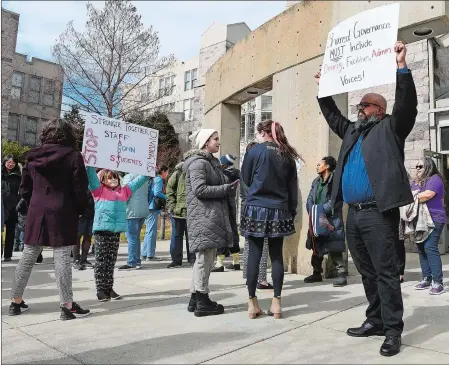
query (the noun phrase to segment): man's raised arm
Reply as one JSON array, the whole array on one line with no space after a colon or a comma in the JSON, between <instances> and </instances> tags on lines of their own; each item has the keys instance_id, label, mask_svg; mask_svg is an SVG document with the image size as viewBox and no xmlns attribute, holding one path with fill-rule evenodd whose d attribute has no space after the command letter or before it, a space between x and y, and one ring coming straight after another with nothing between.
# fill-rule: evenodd
<instances>
[{"instance_id":1,"label":"man's raised arm","mask_svg":"<svg viewBox=\"0 0 449 365\"><path fill-rule=\"evenodd\" d=\"M398 68L397 75L395 101L391 119L392 127L396 135L403 139L405 139L413 129L416 120L417 112L417 96L414 81L411 73L406 64L406 46L402 41L398 41L395 46L395 51L397 55L397 62Z\"/></svg>"},{"instance_id":2,"label":"man's raised arm","mask_svg":"<svg viewBox=\"0 0 449 365\"><path fill-rule=\"evenodd\" d=\"M351 122L345 117L341 113L334 101L332 97L328 96L330 97L317 98L322 113L332 131L338 135L342 140L344 137L347 129ZM317 72L314 77L318 85L320 80L321 72Z\"/></svg>"}]
</instances>

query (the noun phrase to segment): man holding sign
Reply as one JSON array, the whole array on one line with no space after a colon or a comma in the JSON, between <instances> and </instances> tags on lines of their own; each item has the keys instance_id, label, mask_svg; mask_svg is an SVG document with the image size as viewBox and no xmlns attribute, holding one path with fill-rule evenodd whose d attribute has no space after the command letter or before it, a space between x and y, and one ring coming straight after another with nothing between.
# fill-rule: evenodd
<instances>
[{"instance_id":1,"label":"man holding sign","mask_svg":"<svg viewBox=\"0 0 449 365\"><path fill-rule=\"evenodd\" d=\"M362 277L365 293L369 303L366 313L367 318L360 328L348 328L348 335L356 337L365 337L384 334L386 338L380 350L381 355L388 356L396 355L400 351L403 326L403 305L399 278L396 262L395 246L398 239L399 215L399 207L409 204L413 201L404 164L404 150L405 140L413 128L417 113L417 95L412 75L406 64L406 45L399 40L395 45L397 67L395 104L391 115L386 114L387 103L384 97L375 93L366 94L357 106L358 110L358 120L353 124L341 114L332 97L318 98L320 108L330 128L343 140L334 177L332 193L332 203L343 201L350 206L347 221L347 236L348 246L355 264ZM317 72L314 77L319 85L321 73Z\"/></svg>"}]
</instances>

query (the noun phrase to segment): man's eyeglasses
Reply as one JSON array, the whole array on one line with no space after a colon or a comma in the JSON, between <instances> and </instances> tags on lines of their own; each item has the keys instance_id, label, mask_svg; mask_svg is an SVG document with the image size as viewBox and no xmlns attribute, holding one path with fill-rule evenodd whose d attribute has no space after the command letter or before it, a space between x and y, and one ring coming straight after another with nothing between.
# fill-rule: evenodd
<instances>
[{"instance_id":1,"label":"man's eyeglasses","mask_svg":"<svg viewBox=\"0 0 449 365\"><path fill-rule=\"evenodd\" d=\"M424 166L422 165L416 165L415 169L416 168L418 170L422 169Z\"/></svg>"},{"instance_id":2,"label":"man's eyeglasses","mask_svg":"<svg viewBox=\"0 0 449 365\"><path fill-rule=\"evenodd\" d=\"M358 104L357 103L356 107L358 110L367 108L368 107L371 105L379 107L381 109L385 109L381 106L373 103L366 102L362 102Z\"/></svg>"}]
</instances>

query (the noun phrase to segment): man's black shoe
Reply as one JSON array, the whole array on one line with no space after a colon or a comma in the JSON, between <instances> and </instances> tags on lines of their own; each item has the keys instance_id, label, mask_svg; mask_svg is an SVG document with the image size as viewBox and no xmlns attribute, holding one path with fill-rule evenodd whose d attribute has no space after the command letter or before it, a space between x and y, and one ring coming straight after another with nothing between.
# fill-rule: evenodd
<instances>
[{"instance_id":1,"label":"man's black shoe","mask_svg":"<svg viewBox=\"0 0 449 365\"><path fill-rule=\"evenodd\" d=\"M310 283L321 282L323 281L321 274L312 274L304 279L305 284L306 283Z\"/></svg>"},{"instance_id":2,"label":"man's black shoe","mask_svg":"<svg viewBox=\"0 0 449 365\"><path fill-rule=\"evenodd\" d=\"M381 336L385 335L383 329L375 326L366 320L362 325L361 327L355 328L349 328L346 333L350 336L355 337L362 337L377 336Z\"/></svg>"},{"instance_id":3,"label":"man's black shoe","mask_svg":"<svg viewBox=\"0 0 449 365\"><path fill-rule=\"evenodd\" d=\"M220 267L214 266L211 271L212 272L222 272L226 271L224 270L224 266L218 266Z\"/></svg>"},{"instance_id":4,"label":"man's black shoe","mask_svg":"<svg viewBox=\"0 0 449 365\"><path fill-rule=\"evenodd\" d=\"M383 344L380 349L380 354L383 356L389 356L387 357L393 356L399 353L400 352L401 344L401 337L399 336L386 336L386 338Z\"/></svg>"}]
</instances>

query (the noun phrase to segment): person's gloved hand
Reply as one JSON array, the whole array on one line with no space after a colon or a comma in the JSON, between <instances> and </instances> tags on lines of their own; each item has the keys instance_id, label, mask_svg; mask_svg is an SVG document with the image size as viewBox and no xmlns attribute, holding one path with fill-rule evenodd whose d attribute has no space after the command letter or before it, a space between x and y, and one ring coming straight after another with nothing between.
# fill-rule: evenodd
<instances>
[{"instance_id":1,"label":"person's gloved hand","mask_svg":"<svg viewBox=\"0 0 449 365\"><path fill-rule=\"evenodd\" d=\"M16 211L22 215L26 215L27 213L28 207L26 201L22 198L19 202L16 207Z\"/></svg>"}]
</instances>

